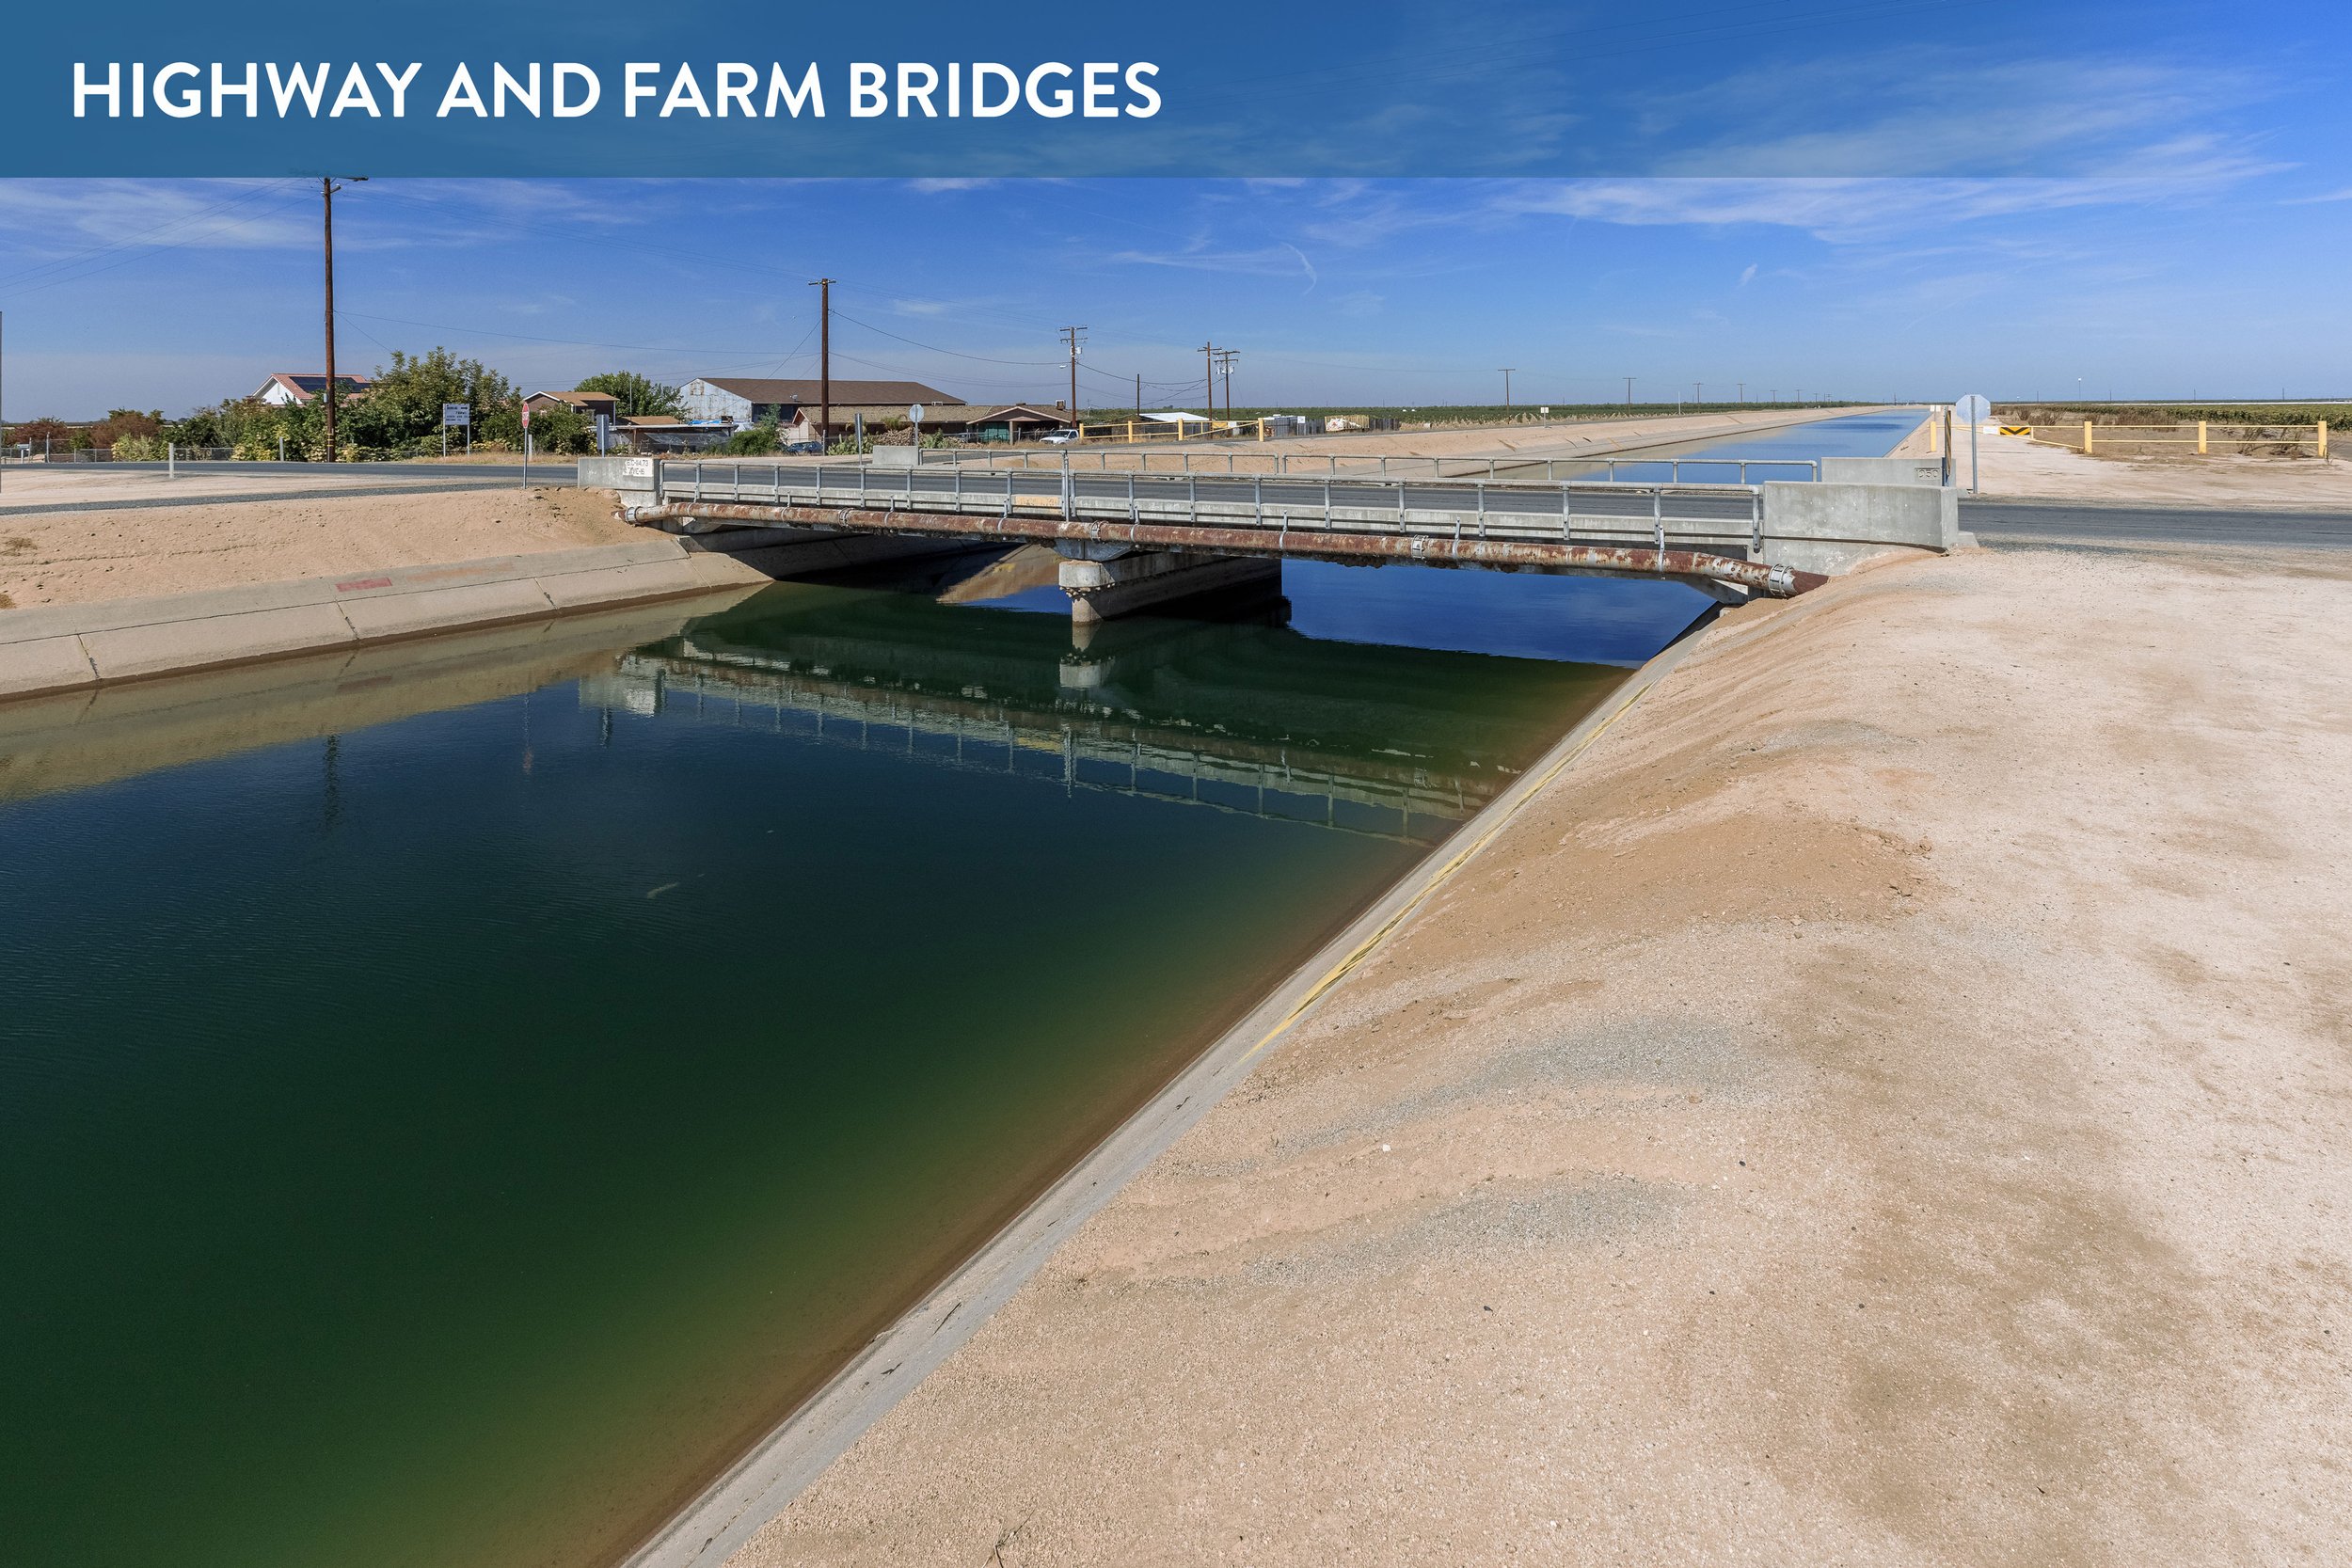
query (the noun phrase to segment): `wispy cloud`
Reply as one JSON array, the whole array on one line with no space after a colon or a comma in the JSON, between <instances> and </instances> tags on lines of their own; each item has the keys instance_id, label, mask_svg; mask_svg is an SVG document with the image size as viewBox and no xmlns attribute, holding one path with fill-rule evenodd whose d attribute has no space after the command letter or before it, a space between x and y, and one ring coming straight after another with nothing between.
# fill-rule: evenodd
<instances>
[{"instance_id":1,"label":"wispy cloud","mask_svg":"<svg viewBox=\"0 0 2352 1568\"><path fill-rule=\"evenodd\" d=\"M1311 288L1318 279L1312 264L1302 251L1288 243L1279 242L1263 247L1246 250L1221 250L1202 248L1169 251L1126 250L1113 253L1105 259L1114 263L1155 266L1184 270L1264 277L1305 277Z\"/></svg>"},{"instance_id":2,"label":"wispy cloud","mask_svg":"<svg viewBox=\"0 0 2352 1568\"><path fill-rule=\"evenodd\" d=\"M1737 287L1744 288L1754 280L1757 274L1758 269L1756 263L1750 263L1743 269L1739 277Z\"/></svg>"},{"instance_id":3,"label":"wispy cloud","mask_svg":"<svg viewBox=\"0 0 2352 1568\"><path fill-rule=\"evenodd\" d=\"M1650 134L1672 150L1652 170L1664 175L1744 176L2096 176L2111 172L2117 160L2169 142L2188 127L2217 135L2228 112L2265 97L2270 84L2215 63L2060 56L1954 63L1950 50L1924 45L1823 56L1733 74L1658 103L1647 117ZM1783 128L1759 136L1756 126Z\"/></svg>"},{"instance_id":4,"label":"wispy cloud","mask_svg":"<svg viewBox=\"0 0 2352 1568\"><path fill-rule=\"evenodd\" d=\"M1518 214L1547 213L1623 225L1766 226L1798 230L1832 243L1881 242L1911 232L2028 214L2103 206L2185 206L2280 167L2194 140L2150 151L2142 166L2098 178L1679 178L1520 182L1494 196L1498 210Z\"/></svg>"},{"instance_id":5,"label":"wispy cloud","mask_svg":"<svg viewBox=\"0 0 2352 1568\"><path fill-rule=\"evenodd\" d=\"M17 181L0 182L0 227L9 230L18 253L63 256L105 247L147 245L230 249L266 248L295 244L315 245L317 232L304 198L315 198L315 184L289 180L202 182L151 181L68 182Z\"/></svg>"}]
</instances>

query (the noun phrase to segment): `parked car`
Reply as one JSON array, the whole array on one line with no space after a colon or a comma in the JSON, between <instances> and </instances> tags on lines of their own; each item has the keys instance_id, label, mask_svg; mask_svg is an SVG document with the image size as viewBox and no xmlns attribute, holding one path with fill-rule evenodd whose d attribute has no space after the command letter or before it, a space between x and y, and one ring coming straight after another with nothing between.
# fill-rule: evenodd
<instances>
[{"instance_id":1,"label":"parked car","mask_svg":"<svg viewBox=\"0 0 2352 1568\"><path fill-rule=\"evenodd\" d=\"M1078 436L1075 431L1068 429L1057 429L1041 437L1041 444L1068 444L1077 440Z\"/></svg>"},{"instance_id":2,"label":"parked car","mask_svg":"<svg viewBox=\"0 0 2352 1568\"><path fill-rule=\"evenodd\" d=\"M822 442L811 439L786 443L782 449L784 453L793 455L822 455L825 449Z\"/></svg>"}]
</instances>

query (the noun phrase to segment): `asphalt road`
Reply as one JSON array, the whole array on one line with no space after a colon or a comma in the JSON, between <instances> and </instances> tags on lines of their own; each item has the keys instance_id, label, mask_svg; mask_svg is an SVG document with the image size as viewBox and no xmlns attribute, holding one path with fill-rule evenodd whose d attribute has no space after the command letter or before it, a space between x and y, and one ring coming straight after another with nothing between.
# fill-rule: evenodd
<instances>
[{"instance_id":1,"label":"asphalt road","mask_svg":"<svg viewBox=\"0 0 2352 1568\"><path fill-rule=\"evenodd\" d=\"M2352 548L2352 514L2235 508L2200 508L2113 503L2079 503L1962 499L1960 505L1960 525L1986 544L2026 543L2185 544Z\"/></svg>"},{"instance_id":2,"label":"asphalt road","mask_svg":"<svg viewBox=\"0 0 2352 1568\"><path fill-rule=\"evenodd\" d=\"M477 464L447 464L429 462L356 462L329 465L302 462L183 461L176 466L183 474L222 473L249 476L287 476L319 478L329 476L365 476L369 480L415 479L501 479L520 482L525 472L520 463ZM25 471L57 474L87 471L96 475L125 471L166 471L167 464L125 462L88 466L86 470L64 465L29 467ZM528 469L532 481L566 485L576 481L577 467L572 461L532 462Z\"/></svg>"}]
</instances>

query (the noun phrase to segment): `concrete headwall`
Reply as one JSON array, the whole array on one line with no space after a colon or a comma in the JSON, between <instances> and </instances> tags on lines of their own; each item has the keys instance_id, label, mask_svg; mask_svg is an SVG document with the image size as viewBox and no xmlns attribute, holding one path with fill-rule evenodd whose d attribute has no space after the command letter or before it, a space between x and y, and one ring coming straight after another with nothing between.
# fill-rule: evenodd
<instances>
[{"instance_id":1,"label":"concrete headwall","mask_svg":"<svg viewBox=\"0 0 2352 1568\"><path fill-rule=\"evenodd\" d=\"M1772 481L1765 484L1765 561L1804 570L1836 574L1896 547L1947 552L1963 543L1958 522L1957 492L1949 487L1899 483L1839 483Z\"/></svg>"},{"instance_id":2,"label":"concrete headwall","mask_svg":"<svg viewBox=\"0 0 2352 1568\"><path fill-rule=\"evenodd\" d=\"M1883 457L1829 457L1821 460L1820 480L1825 483L1929 485L1941 486L1944 483L1943 459L1939 456L1891 456Z\"/></svg>"},{"instance_id":3,"label":"concrete headwall","mask_svg":"<svg viewBox=\"0 0 2352 1568\"><path fill-rule=\"evenodd\" d=\"M621 489L630 487L651 489L656 459L651 457L596 456L578 459L576 485L582 488Z\"/></svg>"}]
</instances>

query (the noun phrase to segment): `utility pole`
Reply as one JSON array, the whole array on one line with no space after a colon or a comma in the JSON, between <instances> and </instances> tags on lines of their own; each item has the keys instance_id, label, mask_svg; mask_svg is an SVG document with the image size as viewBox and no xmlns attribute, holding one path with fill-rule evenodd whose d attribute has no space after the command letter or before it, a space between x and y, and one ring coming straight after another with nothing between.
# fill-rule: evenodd
<instances>
[{"instance_id":1,"label":"utility pole","mask_svg":"<svg viewBox=\"0 0 2352 1568\"><path fill-rule=\"evenodd\" d=\"M1512 400L1510 377L1516 367L1502 367L1499 369L1503 377L1503 395L1502 405L1506 412L1512 405Z\"/></svg>"},{"instance_id":2,"label":"utility pole","mask_svg":"<svg viewBox=\"0 0 2352 1568\"><path fill-rule=\"evenodd\" d=\"M1692 402L1694 405L1703 404L1702 388L1702 383L1694 381L1693 386L1693 395Z\"/></svg>"},{"instance_id":3,"label":"utility pole","mask_svg":"<svg viewBox=\"0 0 2352 1568\"><path fill-rule=\"evenodd\" d=\"M1740 404L1744 405L1744 382L1738 382L1736 385L1738 388L1738 400Z\"/></svg>"},{"instance_id":4,"label":"utility pole","mask_svg":"<svg viewBox=\"0 0 2352 1568\"><path fill-rule=\"evenodd\" d=\"M1214 415L1216 403L1215 390L1215 359L1216 350L1212 342L1204 342L1203 349L1205 372L1204 383L1207 401L1206 412Z\"/></svg>"},{"instance_id":5,"label":"utility pole","mask_svg":"<svg viewBox=\"0 0 2352 1568\"><path fill-rule=\"evenodd\" d=\"M1624 378L1627 387L1626 404L1629 410L1633 404L1633 388L1634 377L1628 376Z\"/></svg>"},{"instance_id":6,"label":"utility pole","mask_svg":"<svg viewBox=\"0 0 2352 1568\"><path fill-rule=\"evenodd\" d=\"M834 279L821 277L809 284L820 288L820 364L819 386L820 417L818 436L820 446L829 443L830 430L830 287Z\"/></svg>"},{"instance_id":7,"label":"utility pole","mask_svg":"<svg viewBox=\"0 0 2352 1568\"><path fill-rule=\"evenodd\" d=\"M338 396L335 354L334 267L332 246L332 196L342 187L330 176L322 178L324 230L325 373L322 396L324 400L326 461L332 464L338 460L337 418ZM367 177L351 177L347 182L363 182Z\"/></svg>"},{"instance_id":8,"label":"utility pole","mask_svg":"<svg viewBox=\"0 0 2352 1568\"><path fill-rule=\"evenodd\" d=\"M1074 424L1078 417L1077 367L1080 351L1080 335L1088 329L1083 325L1071 325L1060 329L1068 346L1069 388L1069 411Z\"/></svg>"},{"instance_id":9,"label":"utility pole","mask_svg":"<svg viewBox=\"0 0 2352 1568\"><path fill-rule=\"evenodd\" d=\"M1232 419L1232 407L1231 379L1233 361L1239 357L1238 351L1228 349L1217 349L1215 356L1217 367L1223 378L1225 389L1225 412L1228 419Z\"/></svg>"}]
</instances>

